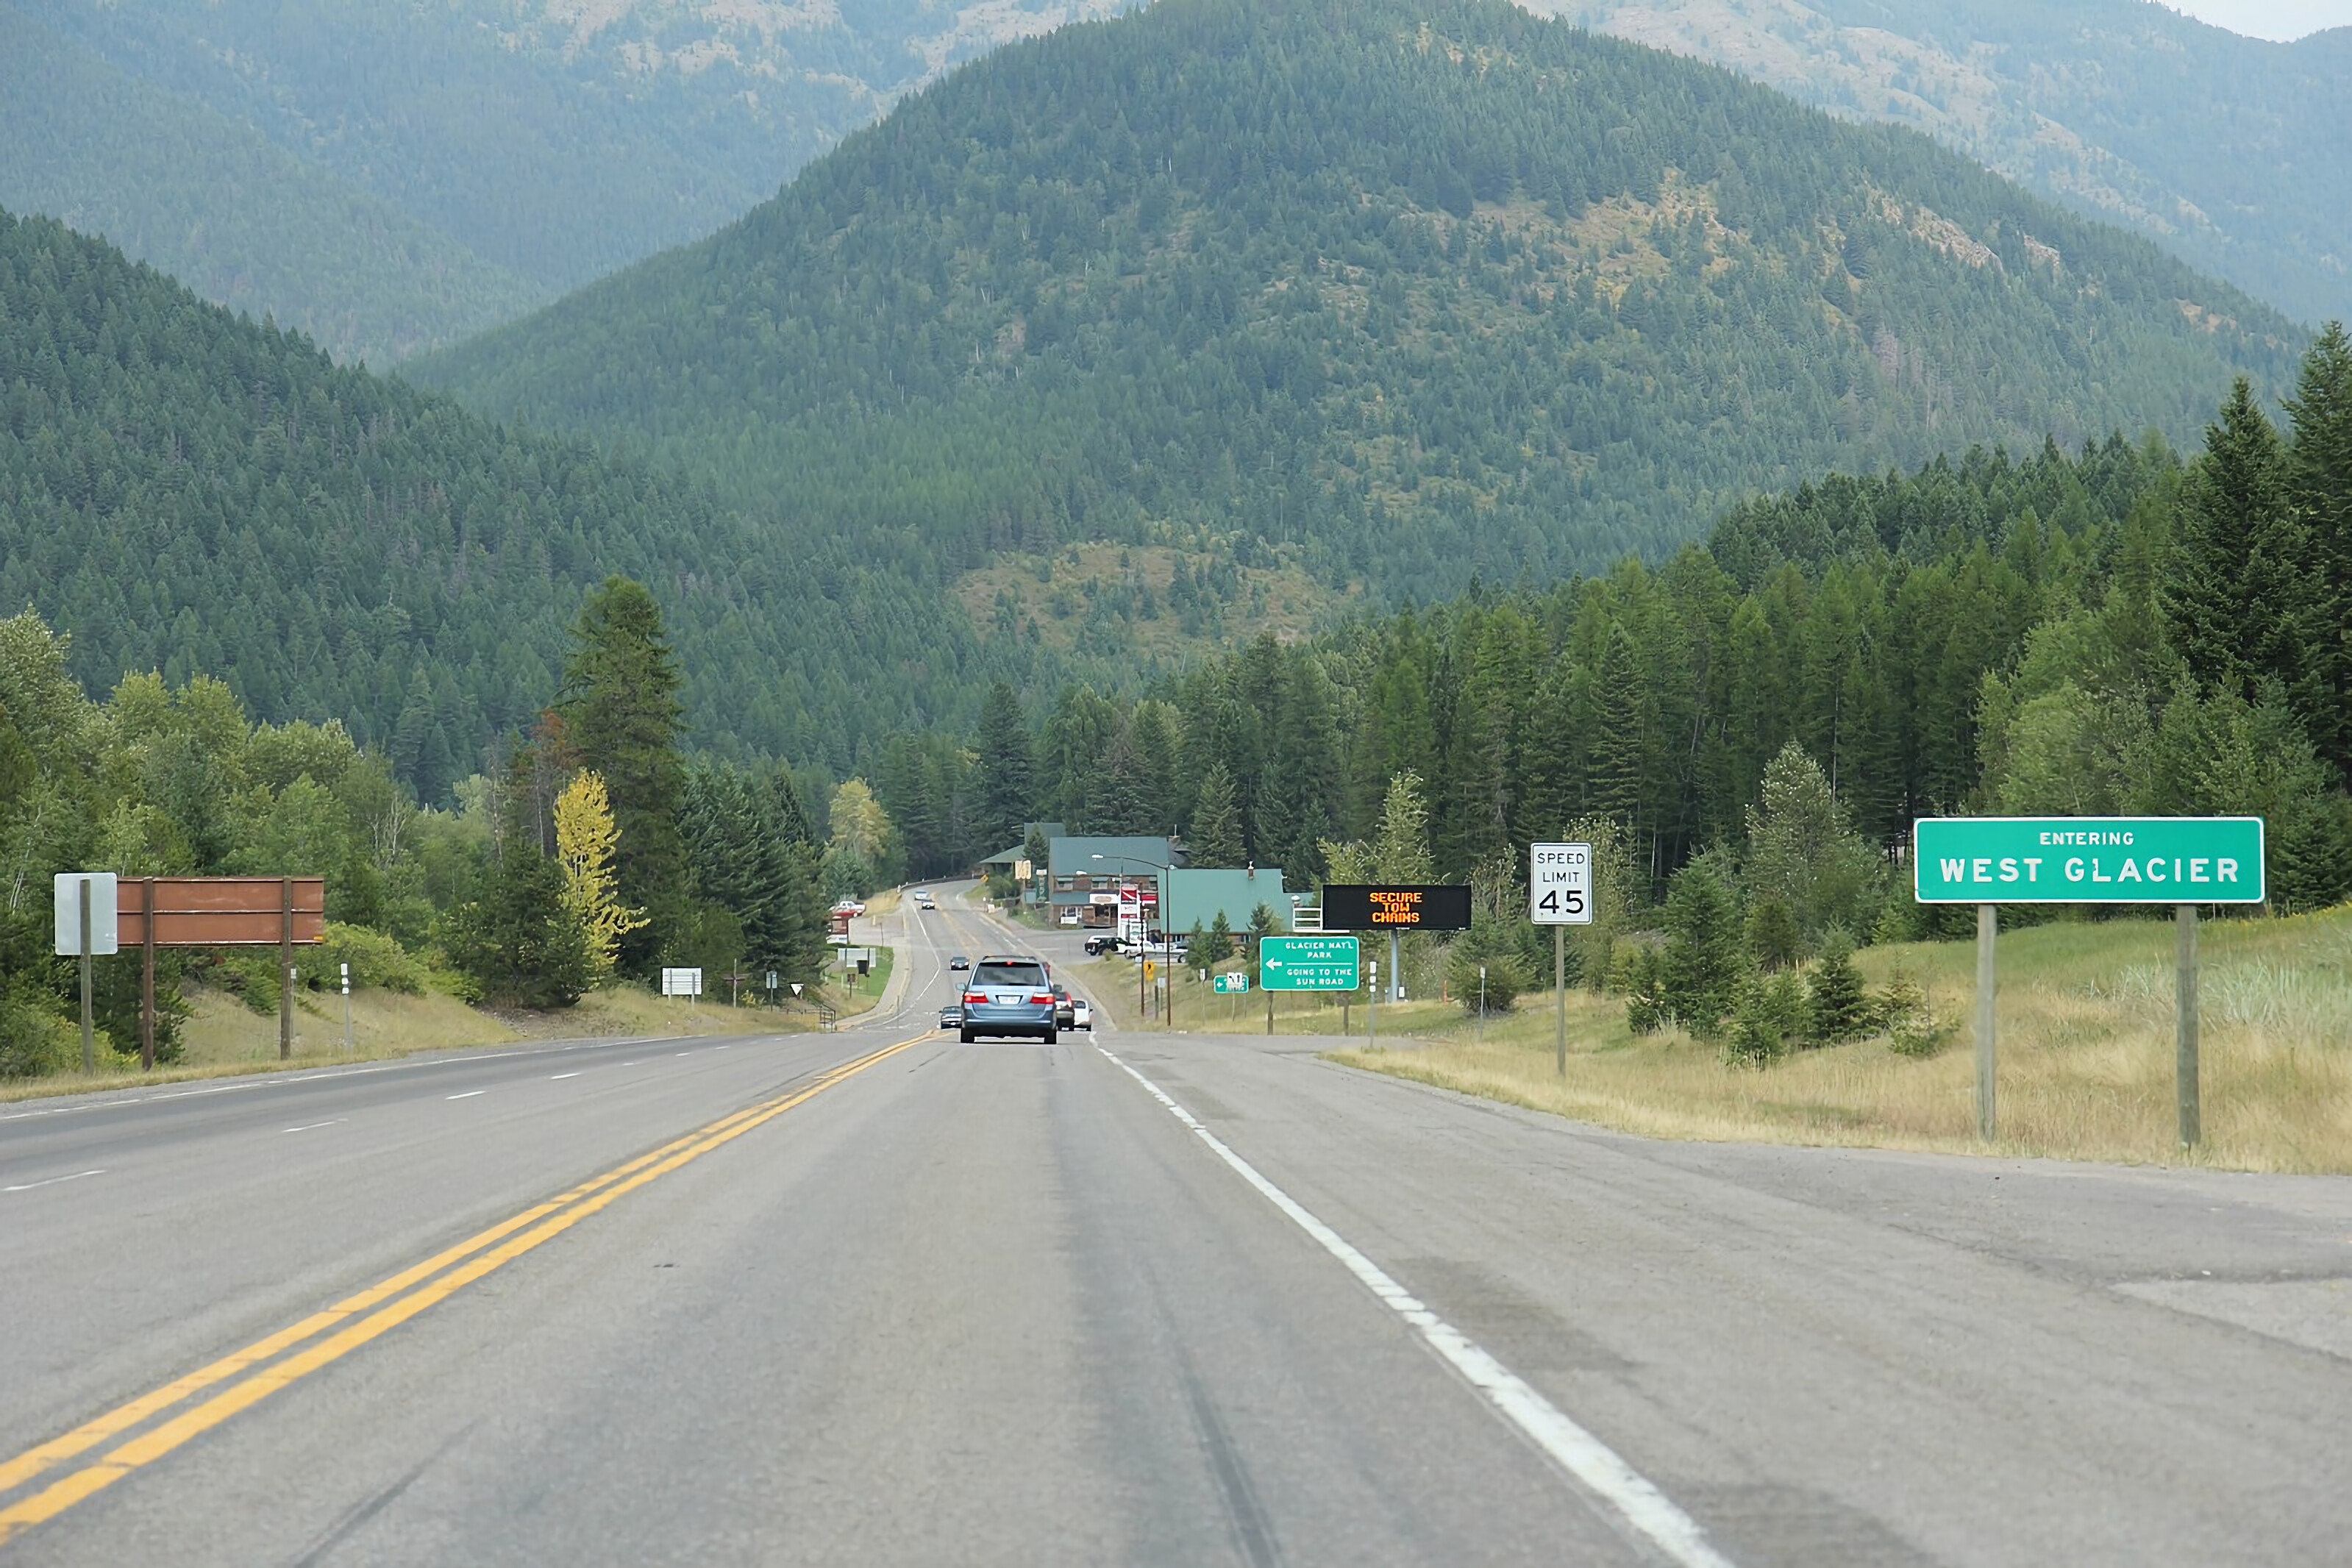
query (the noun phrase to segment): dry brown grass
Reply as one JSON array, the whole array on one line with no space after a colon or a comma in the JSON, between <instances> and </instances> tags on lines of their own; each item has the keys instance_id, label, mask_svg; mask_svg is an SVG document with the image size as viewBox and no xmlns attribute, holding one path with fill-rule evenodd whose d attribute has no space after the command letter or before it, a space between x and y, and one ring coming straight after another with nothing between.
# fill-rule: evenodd
<instances>
[{"instance_id":1,"label":"dry brown grass","mask_svg":"<svg viewBox=\"0 0 2352 1568\"><path fill-rule=\"evenodd\" d=\"M2203 1142L2191 1153L2176 1146L2172 929L2168 921L2050 925L2001 936L1997 1142L1976 1141L1972 1040L1973 943L1958 942L1866 950L1857 960L1875 984L1899 963L1921 982L1951 1036L1940 1054L1923 1059L1895 1055L1884 1038L1796 1054L1762 1069L1724 1066L1713 1046L1673 1030L1641 1039L1627 1032L1620 999L1570 994L1568 1073L1554 1071L1552 995L1531 996L1511 1018L1488 1021L1483 1046L1457 1013L1436 1032L1403 1048L1336 1050L1332 1059L1643 1134L1681 1139L1856 1145L2290 1172L2352 1173L2352 910L2285 920L2207 921L2201 936Z\"/></svg>"}]
</instances>

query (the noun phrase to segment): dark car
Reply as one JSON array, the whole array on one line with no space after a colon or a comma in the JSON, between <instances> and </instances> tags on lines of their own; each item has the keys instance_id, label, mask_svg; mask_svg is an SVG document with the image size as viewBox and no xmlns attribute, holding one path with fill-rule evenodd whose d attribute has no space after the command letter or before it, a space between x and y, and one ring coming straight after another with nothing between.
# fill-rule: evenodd
<instances>
[{"instance_id":1,"label":"dark car","mask_svg":"<svg viewBox=\"0 0 2352 1568\"><path fill-rule=\"evenodd\" d=\"M1067 988L1057 982L1050 988L1055 998L1057 1027L1067 1028L1075 1026L1073 1002Z\"/></svg>"},{"instance_id":2,"label":"dark car","mask_svg":"<svg viewBox=\"0 0 2352 1568\"><path fill-rule=\"evenodd\" d=\"M965 955L955 955L950 959L949 966L951 971L967 971L970 967L970 961Z\"/></svg>"},{"instance_id":3,"label":"dark car","mask_svg":"<svg viewBox=\"0 0 2352 1568\"><path fill-rule=\"evenodd\" d=\"M1047 1045L1058 1041L1058 1007L1048 969L1042 960L1031 955L983 955L971 969L961 1000L961 1040L967 1044L982 1036L1038 1038Z\"/></svg>"},{"instance_id":4,"label":"dark car","mask_svg":"<svg viewBox=\"0 0 2352 1568\"><path fill-rule=\"evenodd\" d=\"M1100 933L1087 936L1083 944L1085 952L1089 956L1096 956L1107 951L1117 952L1122 948L1121 939L1117 934Z\"/></svg>"},{"instance_id":5,"label":"dark car","mask_svg":"<svg viewBox=\"0 0 2352 1568\"><path fill-rule=\"evenodd\" d=\"M962 1007L957 1004L950 1004L940 1008L939 1026L941 1029L960 1028L962 1022Z\"/></svg>"}]
</instances>

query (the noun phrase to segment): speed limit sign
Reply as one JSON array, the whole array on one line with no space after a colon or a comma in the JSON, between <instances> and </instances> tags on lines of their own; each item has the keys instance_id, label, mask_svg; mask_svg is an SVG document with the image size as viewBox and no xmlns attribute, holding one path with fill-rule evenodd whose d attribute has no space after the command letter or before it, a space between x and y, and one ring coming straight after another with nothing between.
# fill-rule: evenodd
<instances>
[{"instance_id":1,"label":"speed limit sign","mask_svg":"<svg viewBox=\"0 0 2352 1568\"><path fill-rule=\"evenodd\" d=\"M1592 921L1592 896L1591 846L1583 843L1539 844L1530 846L1529 894L1529 919L1538 925L1587 924Z\"/></svg>"}]
</instances>

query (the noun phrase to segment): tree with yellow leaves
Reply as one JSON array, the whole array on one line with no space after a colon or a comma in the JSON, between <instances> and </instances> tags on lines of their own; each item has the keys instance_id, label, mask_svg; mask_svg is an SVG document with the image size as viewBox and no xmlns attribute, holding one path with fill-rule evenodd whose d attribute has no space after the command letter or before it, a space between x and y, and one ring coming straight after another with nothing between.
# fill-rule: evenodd
<instances>
[{"instance_id":1,"label":"tree with yellow leaves","mask_svg":"<svg viewBox=\"0 0 2352 1568\"><path fill-rule=\"evenodd\" d=\"M613 972L619 937L648 923L644 910L625 907L618 899L614 860L619 836L604 781L598 772L583 769L563 789L553 805L557 853L563 875L563 904L585 932L593 978L602 980Z\"/></svg>"}]
</instances>

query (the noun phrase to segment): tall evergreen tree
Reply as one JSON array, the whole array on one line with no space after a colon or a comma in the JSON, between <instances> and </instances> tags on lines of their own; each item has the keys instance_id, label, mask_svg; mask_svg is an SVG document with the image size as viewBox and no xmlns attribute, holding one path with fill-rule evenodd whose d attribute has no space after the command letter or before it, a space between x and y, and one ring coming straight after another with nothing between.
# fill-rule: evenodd
<instances>
[{"instance_id":1,"label":"tall evergreen tree","mask_svg":"<svg viewBox=\"0 0 2352 1568\"><path fill-rule=\"evenodd\" d=\"M2294 395L2285 403L2294 426L2287 485L2291 504L2311 543L2313 578L2302 623L2312 639L2313 669L2299 703L2312 739L2340 778L2352 783L2352 342L2340 321L2331 321L2305 354Z\"/></svg>"},{"instance_id":2,"label":"tall evergreen tree","mask_svg":"<svg viewBox=\"0 0 2352 1568\"><path fill-rule=\"evenodd\" d=\"M1023 719L1019 700L1010 684L1001 680L992 684L984 701L974 742L977 800L973 825L983 852L993 853L1012 844L1024 824L1033 818L1037 802L1036 767L1029 731Z\"/></svg>"},{"instance_id":3,"label":"tall evergreen tree","mask_svg":"<svg viewBox=\"0 0 2352 1568\"><path fill-rule=\"evenodd\" d=\"M2299 686L2313 610L2305 522L2287 503L2288 453L2252 395L2249 379L2240 376L2217 422L2207 426L2205 453L2186 476L2179 501L2176 544L2164 582L2164 604L2174 645L2198 679L2247 696L2265 679Z\"/></svg>"},{"instance_id":4,"label":"tall evergreen tree","mask_svg":"<svg viewBox=\"0 0 2352 1568\"><path fill-rule=\"evenodd\" d=\"M620 938L616 967L624 973L647 974L656 964L666 935L662 921L676 913L687 893L686 855L677 823L685 790L685 769L678 744L684 731L680 667L667 639L659 605L643 584L615 574L590 593L572 629L574 645L565 663L567 736L583 763L604 777L619 837L614 861L623 903L647 912L648 924Z\"/></svg>"},{"instance_id":5,"label":"tall evergreen tree","mask_svg":"<svg viewBox=\"0 0 2352 1568\"><path fill-rule=\"evenodd\" d=\"M1222 759L1212 762L1202 778L1187 837L1187 862L1192 867L1204 868L1232 868L1241 865L1244 859L1240 816L1232 778Z\"/></svg>"}]
</instances>

